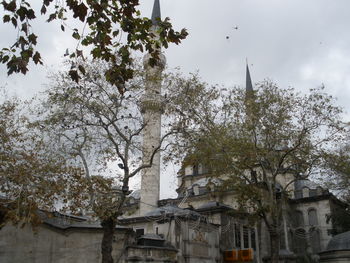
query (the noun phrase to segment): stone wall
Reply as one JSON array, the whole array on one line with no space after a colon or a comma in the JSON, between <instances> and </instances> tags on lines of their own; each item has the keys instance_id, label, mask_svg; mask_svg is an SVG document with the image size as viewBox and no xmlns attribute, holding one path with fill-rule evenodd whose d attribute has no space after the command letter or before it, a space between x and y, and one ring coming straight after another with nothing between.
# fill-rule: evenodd
<instances>
[{"instance_id":1,"label":"stone wall","mask_svg":"<svg viewBox=\"0 0 350 263\"><path fill-rule=\"evenodd\" d=\"M294 209L301 212L303 216L304 227L307 232L311 231L309 229L313 227L317 228L320 233L320 238L321 252L325 249L329 241L332 237L330 232L328 231L332 229L331 222L327 222L327 217L331 212L330 203L329 198L325 200L319 200L312 202L308 202L300 203L294 206ZM309 224L309 210L316 209L318 224L315 226Z\"/></svg>"},{"instance_id":2,"label":"stone wall","mask_svg":"<svg viewBox=\"0 0 350 263\"><path fill-rule=\"evenodd\" d=\"M160 248L153 247L131 246L127 248L127 257L126 262L143 263L149 262L158 263L175 263L177 262L176 257L177 251L176 249L166 248L158 247Z\"/></svg>"},{"instance_id":3,"label":"stone wall","mask_svg":"<svg viewBox=\"0 0 350 263\"><path fill-rule=\"evenodd\" d=\"M338 251L327 251L320 253L320 263L346 263L350 262L350 250L340 250Z\"/></svg>"},{"instance_id":4,"label":"stone wall","mask_svg":"<svg viewBox=\"0 0 350 263\"><path fill-rule=\"evenodd\" d=\"M209 263L220 262L219 236L219 232L217 228L212 226L208 224L187 220L189 221L177 221L175 227L176 228L175 232L178 240L181 240L178 249L179 249L178 260L179 263L185 262L188 263Z\"/></svg>"},{"instance_id":5,"label":"stone wall","mask_svg":"<svg viewBox=\"0 0 350 263\"><path fill-rule=\"evenodd\" d=\"M32 226L26 226L22 228L8 225L1 229L0 234L0 262L5 263L70 263L94 263L101 262L101 253L100 249L102 238L102 233L101 229L95 228L71 228L64 230L42 224L33 231ZM129 232L125 230L118 230L113 245L113 257L118 260L123 252L125 243L128 239Z\"/></svg>"}]
</instances>

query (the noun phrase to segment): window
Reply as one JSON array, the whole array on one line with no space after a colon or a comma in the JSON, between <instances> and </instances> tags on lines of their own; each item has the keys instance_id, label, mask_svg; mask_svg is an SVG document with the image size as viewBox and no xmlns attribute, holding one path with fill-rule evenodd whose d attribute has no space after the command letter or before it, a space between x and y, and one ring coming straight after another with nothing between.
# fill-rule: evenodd
<instances>
[{"instance_id":1,"label":"window","mask_svg":"<svg viewBox=\"0 0 350 263\"><path fill-rule=\"evenodd\" d=\"M250 172L250 179L254 182L256 182L258 180L257 176L257 172L253 170L253 171Z\"/></svg>"},{"instance_id":2,"label":"window","mask_svg":"<svg viewBox=\"0 0 350 263\"><path fill-rule=\"evenodd\" d=\"M304 229L297 229L294 234L293 239L293 248L294 252L298 255L305 255L307 246L307 237L306 233Z\"/></svg>"},{"instance_id":3,"label":"window","mask_svg":"<svg viewBox=\"0 0 350 263\"><path fill-rule=\"evenodd\" d=\"M303 213L302 211L296 211L295 220L294 218L295 222L295 227L300 227L304 226L304 222Z\"/></svg>"},{"instance_id":4,"label":"window","mask_svg":"<svg viewBox=\"0 0 350 263\"><path fill-rule=\"evenodd\" d=\"M208 168L206 166L202 164L198 164L198 168L197 171L198 169L198 174L204 174L208 173Z\"/></svg>"},{"instance_id":5,"label":"window","mask_svg":"<svg viewBox=\"0 0 350 263\"><path fill-rule=\"evenodd\" d=\"M193 175L198 175L199 174L198 171L198 165L194 165L193 168Z\"/></svg>"},{"instance_id":6,"label":"window","mask_svg":"<svg viewBox=\"0 0 350 263\"><path fill-rule=\"evenodd\" d=\"M199 190L199 194L206 194L204 193L208 192L207 187L200 187Z\"/></svg>"},{"instance_id":7,"label":"window","mask_svg":"<svg viewBox=\"0 0 350 263\"><path fill-rule=\"evenodd\" d=\"M203 174L203 166L204 165L200 164L198 166L198 174Z\"/></svg>"},{"instance_id":8,"label":"window","mask_svg":"<svg viewBox=\"0 0 350 263\"><path fill-rule=\"evenodd\" d=\"M318 186L316 189L317 193L317 195L322 195L323 194L323 190L322 187Z\"/></svg>"},{"instance_id":9,"label":"window","mask_svg":"<svg viewBox=\"0 0 350 263\"><path fill-rule=\"evenodd\" d=\"M135 203L135 199L132 197L130 197L129 202L130 204L134 204Z\"/></svg>"},{"instance_id":10,"label":"window","mask_svg":"<svg viewBox=\"0 0 350 263\"><path fill-rule=\"evenodd\" d=\"M240 225L238 224L234 224L235 232L235 244L236 248L241 248L241 236Z\"/></svg>"},{"instance_id":11,"label":"window","mask_svg":"<svg viewBox=\"0 0 350 263\"><path fill-rule=\"evenodd\" d=\"M193 166L189 166L191 165L185 167L185 175L192 175L193 173Z\"/></svg>"},{"instance_id":12,"label":"window","mask_svg":"<svg viewBox=\"0 0 350 263\"><path fill-rule=\"evenodd\" d=\"M243 234L244 248L249 248L249 229L247 227L243 227Z\"/></svg>"},{"instance_id":13,"label":"window","mask_svg":"<svg viewBox=\"0 0 350 263\"><path fill-rule=\"evenodd\" d=\"M294 192L294 196L296 199L304 197L302 195L302 191L298 190L297 190L295 191Z\"/></svg>"},{"instance_id":14,"label":"window","mask_svg":"<svg viewBox=\"0 0 350 263\"><path fill-rule=\"evenodd\" d=\"M280 242L279 240L280 244L280 249L286 249L286 234L284 230L284 228L280 233Z\"/></svg>"},{"instance_id":15,"label":"window","mask_svg":"<svg viewBox=\"0 0 350 263\"><path fill-rule=\"evenodd\" d=\"M214 183L211 182L207 184L207 187L208 191L212 191L211 192L215 190L215 186Z\"/></svg>"},{"instance_id":16,"label":"window","mask_svg":"<svg viewBox=\"0 0 350 263\"><path fill-rule=\"evenodd\" d=\"M310 197L319 195L317 193L317 189L310 189L309 196L310 194Z\"/></svg>"},{"instance_id":17,"label":"window","mask_svg":"<svg viewBox=\"0 0 350 263\"><path fill-rule=\"evenodd\" d=\"M316 209L311 209L308 211L308 215L309 225L312 226L317 226L318 224L317 212Z\"/></svg>"},{"instance_id":18,"label":"window","mask_svg":"<svg viewBox=\"0 0 350 263\"><path fill-rule=\"evenodd\" d=\"M311 247L313 251L313 253L317 253L321 251L320 238L320 234L319 230L315 229L314 228L311 232L310 230L310 241Z\"/></svg>"},{"instance_id":19,"label":"window","mask_svg":"<svg viewBox=\"0 0 350 263\"><path fill-rule=\"evenodd\" d=\"M302 194L303 198L308 197L309 197L309 188L305 187L302 189Z\"/></svg>"},{"instance_id":20,"label":"window","mask_svg":"<svg viewBox=\"0 0 350 263\"><path fill-rule=\"evenodd\" d=\"M136 234L136 238L138 238L142 236L143 234L144 236L144 229L142 228L138 228L140 229L135 229Z\"/></svg>"},{"instance_id":21,"label":"window","mask_svg":"<svg viewBox=\"0 0 350 263\"><path fill-rule=\"evenodd\" d=\"M250 232L251 238L251 247L254 249L252 250L256 250L256 243L255 230L253 227Z\"/></svg>"},{"instance_id":22,"label":"window","mask_svg":"<svg viewBox=\"0 0 350 263\"><path fill-rule=\"evenodd\" d=\"M193 191L194 195L199 195L199 186L198 185L194 185L193 187Z\"/></svg>"}]
</instances>

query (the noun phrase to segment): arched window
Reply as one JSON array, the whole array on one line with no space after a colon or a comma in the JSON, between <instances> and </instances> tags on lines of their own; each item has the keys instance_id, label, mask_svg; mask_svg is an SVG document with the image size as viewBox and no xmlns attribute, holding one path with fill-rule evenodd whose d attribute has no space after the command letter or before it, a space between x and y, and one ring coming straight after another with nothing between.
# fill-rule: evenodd
<instances>
[{"instance_id":1,"label":"arched window","mask_svg":"<svg viewBox=\"0 0 350 263\"><path fill-rule=\"evenodd\" d=\"M309 236L310 234L310 244L313 251L313 253L317 253L321 251L320 237L320 233L318 229L312 228L310 231Z\"/></svg>"},{"instance_id":2,"label":"arched window","mask_svg":"<svg viewBox=\"0 0 350 263\"><path fill-rule=\"evenodd\" d=\"M309 194L310 197L317 196L317 189L310 189Z\"/></svg>"},{"instance_id":3,"label":"arched window","mask_svg":"<svg viewBox=\"0 0 350 263\"><path fill-rule=\"evenodd\" d=\"M301 211L296 211L295 216L295 220L294 218L295 223L295 227L303 227L304 225L304 221L303 212Z\"/></svg>"},{"instance_id":4,"label":"arched window","mask_svg":"<svg viewBox=\"0 0 350 263\"><path fill-rule=\"evenodd\" d=\"M207 187L208 191L212 191L211 192L215 190L215 184L211 182L207 184Z\"/></svg>"},{"instance_id":5,"label":"arched window","mask_svg":"<svg viewBox=\"0 0 350 263\"><path fill-rule=\"evenodd\" d=\"M308 217L309 225L312 226L317 226L318 224L317 212L316 209L313 208L309 210L308 213Z\"/></svg>"},{"instance_id":6,"label":"arched window","mask_svg":"<svg viewBox=\"0 0 350 263\"><path fill-rule=\"evenodd\" d=\"M304 197L302 195L302 191L300 190L295 190L294 193L294 198L298 199Z\"/></svg>"},{"instance_id":7,"label":"arched window","mask_svg":"<svg viewBox=\"0 0 350 263\"><path fill-rule=\"evenodd\" d=\"M199 195L199 186L198 185L194 185L193 187L193 191L194 195Z\"/></svg>"},{"instance_id":8,"label":"arched window","mask_svg":"<svg viewBox=\"0 0 350 263\"><path fill-rule=\"evenodd\" d=\"M189 165L185 167L185 175L193 175L193 172L194 170L192 165Z\"/></svg>"},{"instance_id":9,"label":"arched window","mask_svg":"<svg viewBox=\"0 0 350 263\"><path fill-rule=\"evenodd\" d=\"M293 236L293 251L298 255L305 255L307 246L307 238L306 231L303 229L296 229Z\"/></svg>"},{"instance_id":10,"label":"arched window","mask_svg":"<svg viewBox=\"0 0 350 263\"><path fill-rule=\"evenodd\" d=\"M200 164L198 164L198 174L203 174L203 166L200 162Z\"/></svg>"},{"instance_id":11,"label":"arched window","mask_svg":"<svg viewBox=\"0 0 350 263\"><path fill-rule=\"evenodd\" d=\"M235 233L235 247L240 249L241 247L241 230L240 225L235 223L234 225Z\"/></svg>"},{"instance_id":12,"label":"arched window","mask_svg":"<svg viewBox=\"0 0 350 263\"><path fill-rule=\"evenodd\" d=\"M309 188L305 187L302 189L302 194L303 198L308 197L309 197Z\"/></svg>"},{"instance_id":13,"label":"arched window","mask_svg":"<svg viewBox=\"0 0 350 263\"><path fill-rule=\"evenodd\" d=\"M194 195L193 188L191 188L187 190L188 194L188 196L190 196Z\"/></svg>"},{"instance_id":14,"label":"arched window","mask_svg":"<svg viewBox=\"0 0 350 263\"><path fill-rule=\"evenodd\" d=\"M207 187L199 187L199 194L204 194L208 192L208 191Z\"/></svg>"},{"instance_id":15,"label":"arched window","mask_svg":"<svg viewBox=\"0 0 350 263\"><path fill-rule=\"evenodd\" d=\"M208 167L207 166L202 164L201 170L202 168L202 174L207 174L208 172Z\"/></svg>"}]
</instances>

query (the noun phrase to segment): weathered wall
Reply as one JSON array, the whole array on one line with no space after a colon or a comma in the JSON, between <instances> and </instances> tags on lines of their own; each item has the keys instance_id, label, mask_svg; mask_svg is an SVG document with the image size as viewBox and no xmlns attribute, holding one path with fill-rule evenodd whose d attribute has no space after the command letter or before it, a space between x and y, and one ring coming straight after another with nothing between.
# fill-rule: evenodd
<instances>
[{"instance_id":1,"label":"weathered wall","mask_svg":"<svg viewBox=\"0 0 350 263\"><path fill-rule=\"evenodd\" d=\"M185 262L188 263L208 263L219 262L220 258L219 243L219 232L217 228L203 223L187 220L189 221L176 221L175 229L176 239L181 240L177 245L179 246L178 262L181 263Z\"/></svg>"},{"instance_id":2,"label":"weathered wall","mask_svg":"<svg viewBox=\"0 0 350 263\"><path fill-rule=\"evenodd\" d=\"M299 211L302 212L304 220L305 228L306 231L309 231L309 228L313 227L317 227L318 230L319 228L320 233L321 251L323 251L326 247L329 241L332 237L330 232L327 230L331 230L332 228L331 222L327 222L327 217L325 216L331 214L331 212L330 203L328 199L325 200L320 200L313 202L307 202L298 204L294 206L294 209ZM311 209L316 209L317 213L318 226L313 226L309 224L309 220L308 213Z\"/></svg>"},{"instance_id":3,"label":"weathered wall","mask_svg":"<svg viewBox=\"0 0 350 263\"><path fill-rule=\"evenodd\" d=\"M346 263L350 262L350 251L348 250L341 250L337 251L328 251L320 253L320 263Z\"/></svg>"},{"instance_id":4,"label":"weathered wall","mask_svg":"<svg viewBox=\"0 0 350 263\"><path fill-rule=\"evenodd\" d=\"M130 246L127 250L128 257L126 261L126 262L139 263L153 262L154 263L175 263L177 262L176 258L177 250L175 249L166 248L144 247L134 246Z\"/></svg>"},{"instance_id":5,"label":"weathered wall","mask_svg":"<svg viewBox=\"0 0 350 263\"><path fill-rule=\"evenodd\" d=\"M102 234L101 229L87 229L77 228L65 230L61 230L48 226L42 225L37 227L35 233L29 225L23 228L19 228L9 225L3 228L0 232L0 262L3 263L66 263L94 263L101 262L100 246L102 238ZM118 231L113 246L114 251L113 256L116 260L124 249L126 231Z\"/></svg>"}]
</instances>

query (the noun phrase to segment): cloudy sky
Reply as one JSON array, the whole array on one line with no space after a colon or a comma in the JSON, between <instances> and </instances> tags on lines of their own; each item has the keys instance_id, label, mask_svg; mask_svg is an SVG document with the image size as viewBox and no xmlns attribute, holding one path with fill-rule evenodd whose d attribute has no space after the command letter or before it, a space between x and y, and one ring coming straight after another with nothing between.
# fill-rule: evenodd
<instances>
[{"instance_id":1,"label":"cloudy sky","mask_svg":"<svg viewBox=\"0 0 350 263\"><path fill-rule=\"evenodd\" d=\"M269 78L283 87L293 87L301 92L324 84L327 92L338 98L338 103L350 113L350 25L350 1L346 0L190 0L161 0L162 17L170 17L176 29L187 28L190 35L180 46L172 46L165 52L169 67L179 67L185 72L192 72L198 70L203 79L209 83L222 84L228 87L243 84L245 80L245 62L248 57L253 83ZM45 63L44 67L32 67L30 72L26 76L18 75L7 77L5 67L0 66L0 85L5 85L19 96L27 98L44 89L45 78L48 70L54 70L60 66L66 48L75 49L75 42L70 38L70 34L60 32L58 24L46 24L43 19L34 23L34 28L40 35L39 41ZM12 42L15 36L11 27L0 24L0 45L5 46ZM174 177L163 179L162 197L174 196ZM154 0L140 0L141 4L140 8L144 16L150 16ZM350 119L347 113L346 118Z\"/></svg>"}]
</instances>

